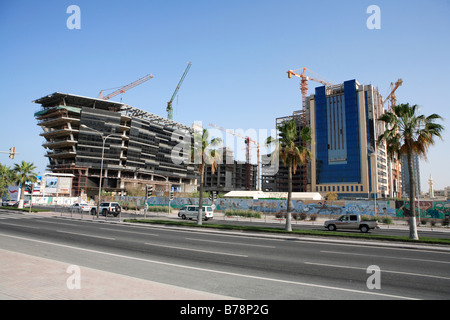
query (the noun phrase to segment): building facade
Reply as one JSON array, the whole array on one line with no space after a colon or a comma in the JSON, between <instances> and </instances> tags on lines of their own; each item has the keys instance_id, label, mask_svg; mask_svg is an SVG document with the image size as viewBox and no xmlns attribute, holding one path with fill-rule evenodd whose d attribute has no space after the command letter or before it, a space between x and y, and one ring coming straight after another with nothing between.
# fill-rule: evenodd
<instances>
[{"instance_id":1,"label":"building facade","mask_svg":"<svg viewBox=\"0 0 450 320\"><path fill-rule=\"evenodd\" d=\"M102 183L102 190L124 195L128 186L151 184L155 186L155 190L166 191L170 189L186 192L195 191L198 172L195 165L188 162L187 155L175 155L175 158L183 158L184 162L174 161L173 148L183 142L192 144L192 128L176 122L121 103L63 93L55 93L39 99L34 102L41 105L41 110L35 113L38 124L44 131L40 134L44 139L43 146L47 151L46 156L49 160L48 171L55 173L73 174L72 196L80 196L83 192L91 196L97 194L99 189L102 160L103 158Z\"/></svg>"}]
</instances>

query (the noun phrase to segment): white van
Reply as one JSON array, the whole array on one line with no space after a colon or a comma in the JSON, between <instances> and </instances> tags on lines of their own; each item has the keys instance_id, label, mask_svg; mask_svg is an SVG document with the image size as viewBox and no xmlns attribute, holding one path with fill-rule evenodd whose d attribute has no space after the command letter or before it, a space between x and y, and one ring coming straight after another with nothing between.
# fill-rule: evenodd
<instances>
[{"instance_id":1,"label":"white van","mask_svg":"<svg viewBox=\"0 0 450 320\"><path fill-rule=\"evenodd\" d=\"M177 215L183 219L197 219L198 217L198 212L199 208L198 205L187 205L182 207ZM212 206L206 205L203 208L202 212L203 216L203 220L208 221L206 220L211 219L213 218L214 210Z\"/></svg>"}]
</instances>

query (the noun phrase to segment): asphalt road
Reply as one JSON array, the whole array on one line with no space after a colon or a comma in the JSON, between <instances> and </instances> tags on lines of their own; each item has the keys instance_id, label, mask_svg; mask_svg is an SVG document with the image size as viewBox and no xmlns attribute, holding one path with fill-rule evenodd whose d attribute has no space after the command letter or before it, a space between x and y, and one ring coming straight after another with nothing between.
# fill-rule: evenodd
<instances>
[{"instance_id":1,"label":"asphalt road","mask_svg":"<svg viewBox=\"0 0 450 320\"><path fill-rule=\"evenodd\" d=\"M450 299L450 251L423 250L377 246L367 246L360 243L351 243L323 241L302 237L267 237L263 235L254 236L249 234L172 228L159 226L142 226L87 220L82 221L55 217L30 217L16 213L0 212L0 249L8 250L105 271L239 299L259 300L304 299Z\"/></svg>"},{"instance_id":2,"label":"asphalt road","mask_svg":"<svg viewBox=\"0 0 450 320\"><path fill-rule=\"evenodd\" d=\"M220 214L216 214L214 219L202 223L207 224L211 224L218 223L222 224L247 225L278 228L283 229L285 224L284 219L280 222L274 222L269 219L265 223L263 219L235 218L237 217L225 218ZM370 234L375 234L395 236L400 236L409 237L409 229L407 226L399 227L395 225L383 225L381 229L370 230ZM444 230L440 228L434 228L434 229L419 227L418 230L419 237L424 237L450 239L450 232L448 229ZM317 221L314 223L298 223L294 220L292 220L292 228L296 229L315 230L325 231L326 230L323 226L323 222ZM121 219L142 219L144 214L137 214L123 211L120 217L114 217L110 214L105 218L100 215L100 219L112 221L118 221ZM168 216L164 213L157 214L153 212L149 212L146 217L150 219L166 219L180 221L181 219L175 216ZM61 215L66 217L72 215L63 207L44 207L42 206L38 208L51 209L62 210ZM340 229L339 232L350 233L360 233L360 230L346 230ZM84 213L82 219L92 219L93 217L89 213ZM80 213L73 213L73 216L80 217Z\"/></svg>"}]
</instances>

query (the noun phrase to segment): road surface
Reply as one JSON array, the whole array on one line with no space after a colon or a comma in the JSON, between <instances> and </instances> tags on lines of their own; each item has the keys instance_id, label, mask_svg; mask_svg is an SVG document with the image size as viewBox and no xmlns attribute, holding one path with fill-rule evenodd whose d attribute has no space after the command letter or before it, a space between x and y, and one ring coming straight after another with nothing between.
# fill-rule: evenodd
<instances>
[{"instance_id":1,"label":"road surface","mask_svg":"<svg viewBox=\"0 0 450 320\"><path fill-rule=\"evenodd\" d=\"M163 285L186 292L203 293L203 297L258 300L339 299L450 299L450 251L433 248L414 249L380 246L369 246L356 242L334 241L295 236L271 236L229 232L131 224L85 220L81 221L58 217L40 217L2 211L0 215L0 249L4 252L12 252L59 262L66 266L75 266ZM96 290L107 292L108 283ZM65 283L61 285L61 291L67 290ZM134 289L126 286L124 292ZM36 270L37 278L41 270ZM2 285L1 290L9 290Z\"/></svg>"}]
</instances>

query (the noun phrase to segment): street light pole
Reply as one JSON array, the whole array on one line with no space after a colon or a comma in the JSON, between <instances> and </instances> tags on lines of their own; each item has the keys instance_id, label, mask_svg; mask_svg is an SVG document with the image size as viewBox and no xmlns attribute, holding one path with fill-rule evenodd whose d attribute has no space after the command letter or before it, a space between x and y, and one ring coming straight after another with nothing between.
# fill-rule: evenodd
<instances>
[{"instance_id":1,"label":"street light pole","mask_svg":"<svg viewBox=\"0 0 450 320\"><path fill-rule=\"evenodd\" d=\"M169 178L168 176L165 176L157 174L152 173L151 175L154 176L156 176L164 178L166 181L167 186L169 194L169 206L168 211L169 209L169 215L171 212L171 204L170 195L171 189L170 185Z\"/></svg>"},{"instance_id":2,"label":"street light pole","mask_svg":"<svg viewBox=\"0 0 450 320\"><path fill-rule=\"evenodd\" d=\"M82 124L83 125L80 125L81 128L88 129L95 132L101 136L102 140L102 152L100 169L99 190L98 196L97 211L97 218L99 218L99 208L101 200L102 181L103 173L104 152L106 140L110 137L113 136L121 137L120 135L114 134L110 134L106 136L101 132L99 131Z\"/></svg>"}]
</instances>

